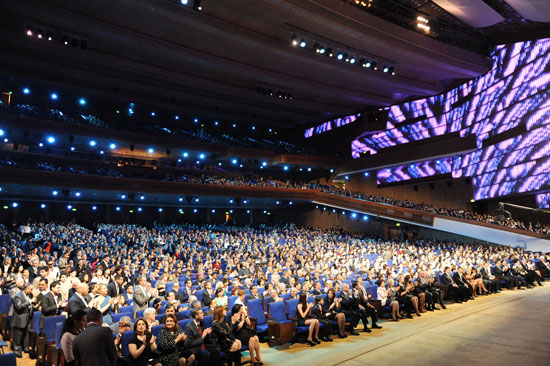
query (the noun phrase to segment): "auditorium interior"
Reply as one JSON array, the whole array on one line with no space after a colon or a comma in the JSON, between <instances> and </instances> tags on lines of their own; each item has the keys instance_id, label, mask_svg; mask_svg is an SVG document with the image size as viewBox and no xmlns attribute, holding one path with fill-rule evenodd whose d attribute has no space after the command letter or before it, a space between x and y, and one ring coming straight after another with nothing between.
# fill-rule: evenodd
<instances>
[{"instance_id":1,"label":"auditorium interior","mask_svg":"<svg viewBox=\"0 0 550 366\"><path fill-rule=\"evenodd\" d=\"M133 366L312 365L331 366L448 364L459 365L550 365L550 58L550 0L120 0L116 1L4 0L0 28L0 366Z\"/></svg>"}]
</instances>

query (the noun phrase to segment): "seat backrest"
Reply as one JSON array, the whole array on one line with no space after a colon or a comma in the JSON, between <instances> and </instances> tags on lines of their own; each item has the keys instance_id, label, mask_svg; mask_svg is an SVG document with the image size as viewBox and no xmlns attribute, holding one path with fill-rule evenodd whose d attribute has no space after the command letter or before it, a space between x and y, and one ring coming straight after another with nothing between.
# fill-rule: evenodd
<instances>
[{"instance_id":1,"label":"seat backrest","mask_svg":"<svg viewBox=\"0 0 550 366\"><path fill-rule=\"evenodd\" d=\"M44 326L43 331L48 342L52 342L55 341L55 336L56 324L65 320L65 315L58 315L60 316L56 316L44 317L43 328Z\"/></svg>"},{"instance_id":2,"label":"seat backrest","mask_svg":"<svg viewBox=\"0 0 550 366\"><path fill-rule=\"evenodd\" d=\"M202 290L197 290L195 294L195 297L196 295L198 301L202 303L202 296L205 291L204 289Z\"/></svg>"},{"instance_id":3,"label":"seat backrest","mask_svg":"<svg viewBox=\"0 0 550 366\"><path fill-rule=\"evenodd\" d=\"M297 306L299 302L299 300L297 299L294 299L286 301L286 307L288 315L288 318L296 318Z\"/></svg>"},{"instance_id":4,"label":"seat backrest","mask_svg":"<svg viewBox=\"0 0 550 366\"><path fill-rule=\"evenodd\" d=\"M163 327L163 325L157 325L152 327L151 332L155 337L159 337L158 336L160 332Z\"/></svg>"},{"instance_id":5,"label":"seat backrest","mask_svg":"<svg viewBox=\"0 0 550 366\"><path fill-rule=\"evenodd\" d=\"M128 306L124 306L120 307L120 313L129 313L133 314L133 306L129 305ZM113 316L116 314L112 314Z\"/></svg>"},{"instance_id":6,"label":"seat backrest","mask_svg":"<svg viewBox=\"0 0 550 366\"><path fill-rule=\"evenodd\" d=\"M136 319L139 318L143 317L144 313L144 310L139 310L141 311L137 311L136 314Z\"/></svg>"},{"instance_id":7,"label":"seat backrest","mask_svg":"<svg viewBox=\"0 0 550 366\"><path fill-rule=\"evenodd\" d=\"M271 296L267 297L265 297L264 300L264 312L266 313L268 312L269 302L270 298L271 300Z\"/></svg>"},{"instance_id":8,"label":"seat backrest","mask_svg":"<svg viewBox=\"0 0 550 366\"><path fill-rule=\"evenodd\" d=\"M213 320L213 316L211 315L207 315L209 316L204 316L203 320L206 328L210 328L212 325Z\"/></svg>"},{"instance_id":9,"label":"seat backrest","mask_svg":"<svg viewBox=\"0 0 550 366\"><path fill-rule=\"evenodd\" d=\"M182 330L184 330L186 325L192 320L190 319L184 319L180 321L179 320L178 324Z\"/></svg>"},{"instance_id":10,"label":"seat backrest","mask_svg":"<svg viewBox=\"0 0 550 366\"><path fill-rule=\"evenodd\" d=\"M286 306L285 302L274 302L270 304L269 311L269 317L277 322L283 322L287 320L286 311Z\"/></svg>"},{"instance_id":11,"label":"seat backrest","mask_svg":"<svg viewBox=\"0 0 550 366\"><path fill-rule=\"evenodd\" d=\"M63 322L60 322L56 324L55 335L55 342L57 347L60 348L61 348L60 339L61 341L62 334Z\"/></svg>"},{"instance_id":12,"label":"seat backrest","mask_svg":"<svg viewBox=\"0 0 550 366\"><path fill-rule=\"evenodd\" d=\"M132 318L132 312L123 312L119 313L114 313L112 314L112 318L113 322L119 322L121 318L125 316L130 316L128 317Z\"/></svg>"},{"instance_id":13,"label":"seat backrest","mask_svg":"<svg viewBox=\"0 0 550 366\"><path fill-rule=\"evenodd\" d=\"M235 302L238 298L238 296L230 296L228 299L228 311L230 312Z\"/></svg>"},{"instance_id":14,"label":"seat backrest","mask_svg":"<svg viewBox=\"0 0 550 366\"><path fill-rule=\"evenodd\" d=\"M0 365L5 366L17 366L16 363L16 358L15 353L9 353L5 354L0 354Z\"/></svg>"},{"instance_id":15,"label":"seat backrest","mask_svg":"<svg viewBox=\"0 0 550 366\"><path fill-rule=\"evenodd\" d=\"M0 295L0 314L7 314L11 305L11 299L8 293L4 295Z\"/></svg>"},{"instance_id":16,"label":"seat backrest","mask_svg":"<svg viewBox=\"0 0 550 366\"><path fill-rule=\"evenodd\" d=\"M123 342L122 347L122 351L123 355L125 358L129 358L129 350L128 346L129 342L133 335L133 331L131 330L123 332L122 339Z\"/></svg>"},{"instance_id":17,"label":"seat backrest","mask_svg":"<svg viewBox=\"0 0 550 366\"><path fill-rule=\"evenodd\" d=\"M33 314L33 329L36 334L39 334L41 331L40 327L41 311L34 311Z\"/></svg>"},{"instance_id":18,"label":"seat backrest","mask_svg":"<svg viewBox=\"0 0 550 366\"><path fill-rule=\"evenodd\" d=\"M248 303L247 308L249 316L256 319L258 325L265 324L266 324L266 320L264 312L263 301L263 299L255 299L248 301Z\"/></svg>"},{"instance_id":19,"label":"seat backrest","mask_svg":"<svg viewBox=\"0 0 550 366\"><path fill-rule=\"evenodd\" d=\"M182 318L186 318L190 317L191 310L182 310L184 311L180 311L179 314Z\"/></svg>"}]
</instances>

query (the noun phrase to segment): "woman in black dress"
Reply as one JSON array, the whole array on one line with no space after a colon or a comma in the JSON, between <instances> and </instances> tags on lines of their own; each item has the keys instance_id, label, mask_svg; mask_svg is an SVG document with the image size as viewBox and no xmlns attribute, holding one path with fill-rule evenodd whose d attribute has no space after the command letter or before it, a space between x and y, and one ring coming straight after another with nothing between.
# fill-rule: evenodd
<instances>
[{"instance_id":1,"label":"woman in black dress","mask_svg":"<svg viewBox=\"0 0 550 366\"><path fill-rule=\"evenodd\" d=\"M307 295L304 293L300 294L300 295L296 313L298 326L309 326L309 331L307 340L307 344L311 346L315 346L316 344L320 344L319 338L319 321L313 318L311 310L313 306L313 304L307 302Z\"/></svg>"},{"instance_id":2,"label":"woman in black dress","mask_svg":"<svg viewBox=\"0 0 550 366\"><path fill-rule=\"evenodd\" d=\"M345 333L345 315L341 312L340 299L335 296L335 288L330 288L327 293L327 298L323 305L323 311L330 314L327 317L331 320L336 320L338 325L338 336L341 338L346 338L347 336Z\"/></svg>"},{"instance_id":3,"label":"woman in black dress","mask_svg":"<svg viewBox=\"0 0 550 366\"><path fill-rule=\"evenodd\" d=\"M186 335L179 326L177 320L176 316L172 314L167 314L164 320L164 326L161 330L157 339L158 349L161 354L160 361L163 366L192 366L195 360L194 355L189 352L185 355L181 349L183 346L183 341L186 339Z\"/></svg>"},{"instance_id":4,"label":"woman in black dress","mask_svg":"<svg viewBox=\"0 0 550 366\"><path fill-rule=\"evenodd\" d=\"M227 313L224 306L220 305L215 308L213 314L212 332L216 340L216 344L220 346L221 350L230 354L229 356L230 364L233 363L237 366L241 366L241 356L240 352L241 348L241 341L235 337L232 325L225 321L225 317Z\"/></svg>"},{"instance_id":5,"label":"woman in black dress","mask_svg":"<svg viewBox=\"0 0 550 366\"><path fill-rule=\"evenodd\" d=\"M251 322L243 306L239 304L235 304L232 309L231 323L237 339L241 341L241 344L248 345L251 359L251 365L263 365L260 354L260 344L259 339L255 332L251 327Z\"/></svg>"},{"instance_id":6,"label":"woman in black dress","mask_svg":"<svg viewBox=\"0 0 550 366\"><path fill-rule=\"evenodd\" d=\"M149 332L147 323L144 318L139 318L135 321L134 328L134 333L128 344L130 356L129 366L161 366L163 365L154 357L156 356L154 352L157 348L156 342L156 337Z\"/></svg>"}]
</instances>

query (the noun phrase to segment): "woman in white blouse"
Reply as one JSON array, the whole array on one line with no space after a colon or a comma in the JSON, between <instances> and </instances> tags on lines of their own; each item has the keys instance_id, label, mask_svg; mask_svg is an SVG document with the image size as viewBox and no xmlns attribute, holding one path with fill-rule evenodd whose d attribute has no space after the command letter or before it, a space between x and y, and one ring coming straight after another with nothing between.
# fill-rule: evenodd
<instances>
[{"instance_id":1,"label":"woman in white blouse","mask_svg":"<svg viewBox=\"0 0 550 366\"><path fill-rule=\"evenodd\" d=\"M390 306L392 309L392 321L398 321L400 316L399 315L399 304L396 298L396 294L394 286L394 281L390 278L388 281L388 289L386 289L386 283L382 280L378 280L375 284L379 286L377 292L377 296L378 300L381 300L381 306Z\"/></svg>"}]
</instances>

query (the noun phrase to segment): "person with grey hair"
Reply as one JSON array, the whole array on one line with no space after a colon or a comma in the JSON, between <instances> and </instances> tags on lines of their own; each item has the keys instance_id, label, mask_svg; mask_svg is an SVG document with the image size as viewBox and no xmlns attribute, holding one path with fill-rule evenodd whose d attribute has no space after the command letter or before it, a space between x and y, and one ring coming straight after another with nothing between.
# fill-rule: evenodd
<instances>
[{"instance_id":1,"label":"person with grey hair","mask_svg":"<svg viewBox=\"0 0 550 366\"><path fill-rule=\"evenodd\" d=\"M124 332L129 331L133 328L133 324L129 316L124 316L120 318L119 323L114 323L111 327L112 332L117 335L114 342L119 356L123 356L122 347L123 343L122 341Z\"/></svg>"},{"instance_id":2,"label":"person with grey hair","mask_svg":"<svg viewBox=\"0 0 550 366\"><path fill-rule=\"evenodd\" d=\"M148 308L144 310L143 317L146 321L148 326L149 331L151 330L153 326L159 325L158 319L157 321L156 318L156 310L153 308Z\"/></svg>"}]
</instances>

